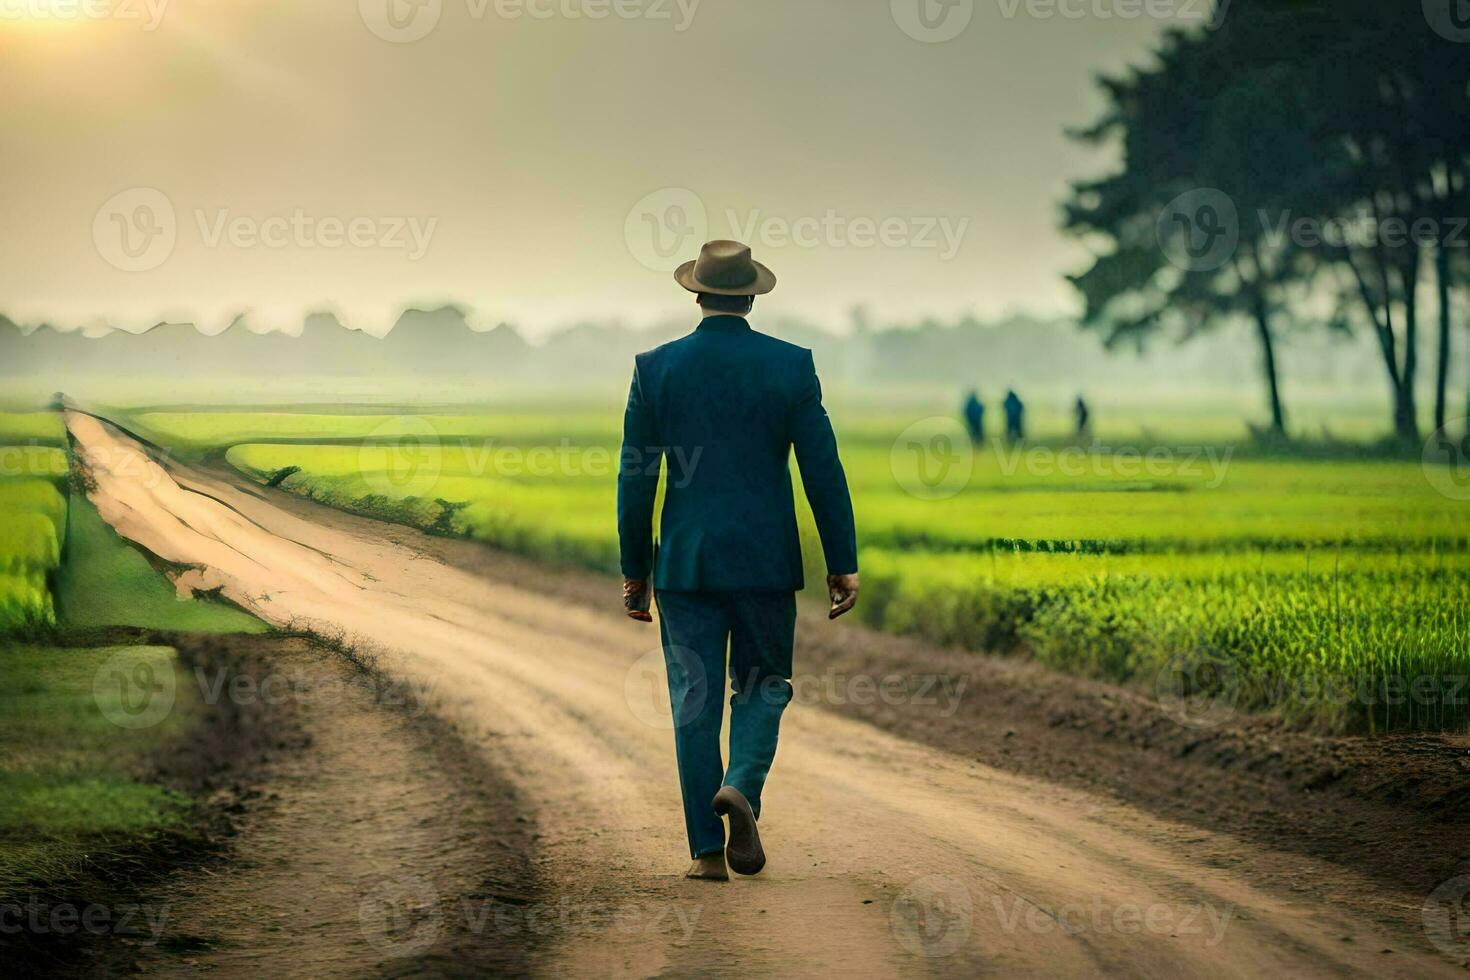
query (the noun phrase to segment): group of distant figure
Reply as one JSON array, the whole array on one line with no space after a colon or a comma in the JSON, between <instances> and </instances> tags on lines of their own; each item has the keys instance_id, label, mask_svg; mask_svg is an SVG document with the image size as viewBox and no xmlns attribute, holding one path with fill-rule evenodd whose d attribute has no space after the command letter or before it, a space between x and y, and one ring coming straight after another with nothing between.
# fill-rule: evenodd
<instances>
[{"instance_id":1,"label":"group of distant figure","mask_svg":"<svg viewBox=\"0 0 1470 980\"><path fill-rule=\"evenodd\" d=\"M1019 442L1025 438L1025 404L1014 390L1008 389L1002 405L1005 417L1005 437L1008 442ZM972 443L977 445L985 441L985 406L977 390L971 390L963 408L964 421ZM1074 404L1075 435L1079 440L1090 434L1091 412L1083 397L1079 395Z\"/></svg>"}]
</instances>

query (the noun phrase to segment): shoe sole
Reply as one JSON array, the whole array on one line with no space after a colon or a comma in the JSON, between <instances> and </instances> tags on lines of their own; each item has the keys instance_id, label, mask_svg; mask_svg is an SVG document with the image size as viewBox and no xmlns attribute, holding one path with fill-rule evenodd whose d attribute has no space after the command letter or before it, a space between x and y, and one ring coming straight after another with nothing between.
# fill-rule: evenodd
<instances>
[{"instance_id":1,"label":"shoe sole","mask_svg":"<svg viewBox=\"0 0 1470 980\"><path fill-rule=\"evenodd\" d=\"M717 816L728 817L730 830L726 851L726 859L729 869L746 876L758 874L764 867L766 859L757 829L757 824L752 808L742 794L730 787L724 787L715 797L712 804Z\"/></svg>"}]
</instances>

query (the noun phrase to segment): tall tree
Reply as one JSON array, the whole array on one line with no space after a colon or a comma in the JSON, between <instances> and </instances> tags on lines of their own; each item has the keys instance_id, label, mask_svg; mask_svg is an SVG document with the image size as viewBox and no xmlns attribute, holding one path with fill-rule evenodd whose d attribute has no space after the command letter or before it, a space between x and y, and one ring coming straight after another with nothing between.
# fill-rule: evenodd
<instances>
[{"instance_id":1,"label":"tall tree","mask_svg":"<svg viewBox=\"0 0 1470 980\"><path fill-rule=\"evenodd\" d=\"M1286 418L1277 350L1287 290L1300 276L1297 244L1257 218L1257 211L1305 195L1301 186L1324 162L1300 128L1295 78L1287 65L1258 73L1239 73L1233 52L1215 34L1166 34L1155 68L1101 81L1112 105L1099 123L1074 135L1091 143L1119 142L1125 162L1121 171L1099 181L1077 183L1065 207L1063 225L1073 235L1104 238L1108 247L1085 273L1070 278L1085 299L1084 325L1105 330L1109 344L1130 341L1141 346L1155 333L1171 333L1186 340L1223 322L1246 319L1258 344L1262 379L1273 432L1285 434Z\"/></svg>"},{"instance_id":2,"label":"tall tree","mask_svg":"<svg viewBox=\"0 0 1470 980\"><path fill-rule=\"evenodd\" d=\"M1075 185L1063 224L1077 235L1104 237L1110 246L1088 271L1072 279L1086 299L1085 325L1108 328L1110 339L1145 338L1174 320L1191 319L1196 328L1243 313L1254 321L1274 426L1285 428L1274 352L1280 323L1290 321L1292 295L1308 310L1335 295L1341 314L1333 322L1365 325L1376 339L1390 387L1395 433L1405 440L1418 438L1417 382L1422 289L1429 268L1435 270L1439 350L1435 405L1436 428L1444 425L1456 284L1465 264L1456 259L1457 216L1466 213L1466 133L1470 131L1470 45L1454 43L1432 28L1418 5L1356 0L1235 0L1218 31L1166 35L1154 65L1101 81L1110 106L1100 121L1077 136L1097 143L1116 139L1123 151L1123 170L1103 180ZM1219 190L1238 213L1238 246L1222 265L1186 265L1181 276L1148 250L1143 220L1189 187ZM1185 219L1176 234L1196 233ZM1170 246L1161 225L1160 245Z\"/></svg>"}]
</instances>

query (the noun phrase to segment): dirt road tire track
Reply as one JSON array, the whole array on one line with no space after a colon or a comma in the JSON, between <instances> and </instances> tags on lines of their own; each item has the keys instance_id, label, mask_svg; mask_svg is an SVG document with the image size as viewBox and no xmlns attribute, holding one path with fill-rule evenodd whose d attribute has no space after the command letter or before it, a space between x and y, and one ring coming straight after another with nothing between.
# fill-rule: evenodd
<instances>
[{"instance_id":1,"label":"dirt road tire track","mask_svg":"<svg viewBox=\"0 0 1470 980\"><path fill-rule=\"evenodd\" d=\"M319 977L514 975L523 973L541 936L505 927L538 900L528 857L533 851L529 828L517 821L518 801L482 756L438 728L408 692L302 637L182 636L173 641L190 664L242 661L248 666L235 676L250 681L223 698L217 673L192 671L201 694L242 710L263 710L290 735L290 750L275 750L252 777L248 801L236 807L226 850L220 859L175 873L146 901L167 913L165 930L155 941L113 951L120 969L158 977L312 976Z\"/></svg>"},{"instance_id":2,"label":"dirt road tire track","mask_svg":"<svg viewBox=\"0 0 1470 980\"><path fill-rule=\"evenodd\" d=\"M790 713L762 821L771 864L759 879L712 885L678 878L684 853L669 731L657 724L656 686L627 680L657 656L654 631L511 584L488 582L393 541L302 519L246 488L172 463L161 467L128 437L93 417L69 412L68 428L92 467L92 501L120 534L186 571L180 588L216 589L269 622L342 633L379 649L381 668L432 695L436 708L516 783L543 836L537 874L557 900L590 913L556 937L534 966L542 974L783 974L1093 975L1460 975L1455 964L1413 939L1333 904L1268 892L1219 862L1205 863L1184 843L1200 833L1091 794L983 766L824 711ZM1239 862L1268 865L1272 852L1221 836L1212 842ZM1360 875L1324 866L1345 893L1375 887Z\"/></svg>"}]
</instances>

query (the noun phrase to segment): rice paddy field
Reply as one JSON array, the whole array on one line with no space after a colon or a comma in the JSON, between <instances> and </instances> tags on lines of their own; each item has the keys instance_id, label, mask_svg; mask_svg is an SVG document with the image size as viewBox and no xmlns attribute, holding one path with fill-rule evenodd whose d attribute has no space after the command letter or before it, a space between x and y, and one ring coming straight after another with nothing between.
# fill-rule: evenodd
<instances>
[{"instance_id":1,"label":"rice paddy field","mask_svg":"<svg viewBox=\"0 0 1470 980\"><path fill-rule=\"evenodd\" d=\"M864 587L857 614L873 627L964 647L1030 656L1058 669L1120 682L1162 695L1227 698L1233 707L1272 711L1320 730L1463 729L1470 662L1470 494L1418 459L1374 457L1340 445L1301 456L1224 438L1226 423L1201 424L1197 441L1175 430L1166 441L1147 431L1105 433L1083 447L1054 436L1016 448L990 442L973 450L949 418L867 412L837 415L840 445L855 499ZM498 409L445 414L185 412L141 412L129 420L134 429L178 454L226 462L253 479L337 507L542 558L616 573L615 490L619 411L555 413ZM810 516L802 510L810 587L820 588L823 571Z\"/></svg>"},{"instance_id":2,"label":"rice paddy field","mask_svg":"<svg viewBox=\"0 0 1470 980\"><path fill-rule=\"evenodd\" d=\"M50 412L0 414L0 631L34 631L55 623L55 612L51 584L60 564L67 516L67 502L63 491L67 467L63 433L58 417Z\"/></svg>"}]
</instances>

